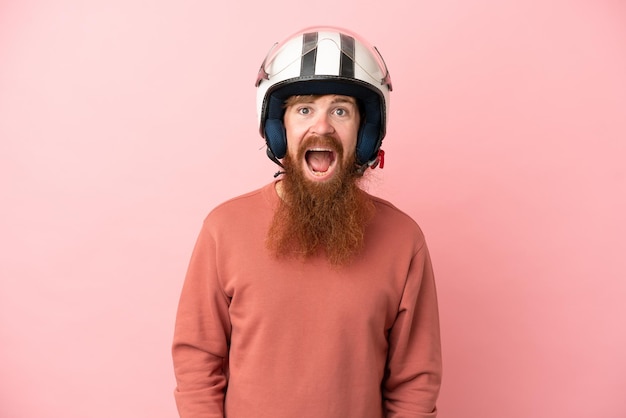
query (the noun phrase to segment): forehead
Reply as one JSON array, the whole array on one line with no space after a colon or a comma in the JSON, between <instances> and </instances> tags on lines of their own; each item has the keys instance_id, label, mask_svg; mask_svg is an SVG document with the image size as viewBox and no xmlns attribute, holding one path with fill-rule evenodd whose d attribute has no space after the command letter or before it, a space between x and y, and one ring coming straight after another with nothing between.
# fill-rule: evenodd
<instances>
[{"instance_id":1,"label":"forehead","mask_svg":"<svg viewBox=\"0 0 626 418\"><path fill-rule=\"evenodd\" d=\"M328 102L332 104L336 103L351 104L357 107L357 103L355 98L350 96L328 94L330 95L299 95L291 96L286 100L285 105L290 106L295 104L306 103L312 103L320 101Z\"/></svg>"}]
</instances>

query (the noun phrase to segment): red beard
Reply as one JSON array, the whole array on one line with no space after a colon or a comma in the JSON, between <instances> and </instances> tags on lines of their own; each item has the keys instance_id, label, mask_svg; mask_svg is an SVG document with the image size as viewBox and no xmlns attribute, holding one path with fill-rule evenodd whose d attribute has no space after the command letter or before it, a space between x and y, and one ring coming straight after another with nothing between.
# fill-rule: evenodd
<instances>
[{"instance_id":1,"label":"red beard","mask_svg":"<svg viewBox=\"0 0 626 418\"><path fill-rule=\"evenodd\" d=\"M362 176L356 169L354 153L346 162L343 158L344 151L340 142L331 137L311 137L301 143L295 162L288 154L283 161L285 175L282 181L282 199L274 215L268 234L267 246L277 257L292 256L307 258L323 252L331 263L337 265L345 264L361 251L364 242L366 225L373 215L375 210L373 203L359 187L358 183ZM306 151L312 143L332 148L336 154L338 165L332 179L324 182L314 182L305 178L301 163L304 159Z\"/></svg>"}]
</instances>

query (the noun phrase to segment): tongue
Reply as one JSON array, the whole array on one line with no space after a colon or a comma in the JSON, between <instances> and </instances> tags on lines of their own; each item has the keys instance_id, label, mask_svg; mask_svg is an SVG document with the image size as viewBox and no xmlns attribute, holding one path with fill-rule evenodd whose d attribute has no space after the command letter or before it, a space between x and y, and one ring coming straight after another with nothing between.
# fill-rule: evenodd
<instances>
[{"instance_id":1,"label":"tongue","mask_svg":"<svg viewBox=\"0 0 626 418\"><path fill-rule=\"evenodd\" d=\"M307 154L307 161L309 165L314 171L319 172L326 172L330 166L331 162L331 153L327 151L309 151Z\"/></svg>"}]
</instances>

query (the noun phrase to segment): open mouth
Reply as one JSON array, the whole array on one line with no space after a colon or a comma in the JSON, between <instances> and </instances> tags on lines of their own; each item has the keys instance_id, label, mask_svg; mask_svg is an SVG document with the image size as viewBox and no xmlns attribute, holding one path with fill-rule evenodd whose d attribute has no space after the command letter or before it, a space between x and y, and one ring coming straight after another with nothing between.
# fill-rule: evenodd
<instances>
[{"instance_id":1,"label":"open mouth","mask_svg":"<svg viewBox=\"0 0 626 418\"><path fill-rule=\"evenodd\" d=\"M334 167L336 160L336 155L334 151L328 149L316 148L307 150L305 156L306 162L308 166L310 171L316 176L322 177L328 173L330 169Z\"/></svg>"}]
</instances>

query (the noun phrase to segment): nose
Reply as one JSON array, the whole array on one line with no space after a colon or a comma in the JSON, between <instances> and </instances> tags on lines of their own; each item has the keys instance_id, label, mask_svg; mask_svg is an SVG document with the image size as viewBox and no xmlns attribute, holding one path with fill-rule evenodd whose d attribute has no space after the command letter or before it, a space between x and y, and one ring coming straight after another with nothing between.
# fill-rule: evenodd
<instances>
[{"instance_id":1,"label":"nose","mask_svg":"<svg viewBox=\"0 0 626 418\"><path fill-rule=\"evenodd\" d=\"M328 135L334 133L335 131L334 127L331 122L330 116L324 112L320 112L317 116L311 129L312 133L320 135Z\"/></svg>"}]
</instances>

